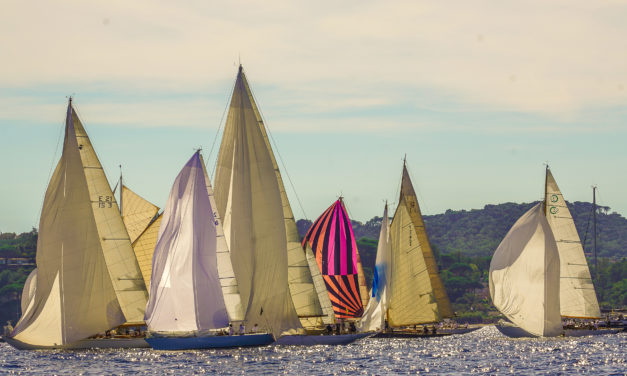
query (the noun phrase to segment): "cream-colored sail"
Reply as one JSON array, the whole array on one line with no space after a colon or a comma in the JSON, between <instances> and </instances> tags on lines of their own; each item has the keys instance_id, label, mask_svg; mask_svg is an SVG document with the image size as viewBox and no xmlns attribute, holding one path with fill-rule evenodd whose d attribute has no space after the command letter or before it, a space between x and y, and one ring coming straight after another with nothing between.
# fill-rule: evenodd
<instances>
[{"instance_id":1,"label":"cream-colored sail","mask_svg":"<svg viewBox=\"0 0 627 376\"><path fill-rule=\"evenodd\" d=\"M335 324L335 316L333 308L324 280L310 246L309 243L306 243L305 253L311 276L322 312L322 317L312 319L307 325L303 324L306 328L319 327L322 325Z\"/></svg>"},{"instance_id":2,"label":"cream-colored sail","mask_svg":"<svg viewBox=\"0 0 627 376\"><path fill-rule=\"evenodd\" d=\"M490 263L489 276L489 284L490 294L495 307L516 325L535 336L558 336L562 331L559 296L560 288L560 266L559 255L553 234L542 209L541 202L524 214L512 227L496 250Z\"/></svg>"},{"instance_id":3,"label":"cream-colored sail","mask_svg":"<svg viewBox=\"0 0 627 376\"><path fill-rule=\"evenodd\" d=\"M67 113L63 153L47 188L40 220L36 259L37 265L37 276L35 294L13 332L13 339L32 345L49 346L68 344L117 326L127 321L138 321L142 319L146 301L146 290L116 203L101 166L85 132L69 101Z\"/></svg>"},{"instance_id":4,"label":"cream-colored sail","mask_svg":"<svg viewBox=\"0 0 627 376\"><path fill-rule=\"evenodd\" d=\"M139 236L147 227L158 213L159 208L135 193L127 187L123 185L122 188L122 217L130 238L131 243L135 241Z\"/></svg>"},{"instance_id":5,"label":"cream-colored sail","mask_svg":"<svg viewBox=\"0 0 627 376\"><path fill-rule=\"evenodd\" d=\"M244 312L237 282L233 269L230 252L228 247L219 213L218 214L214 195L214 191L210 181L202 155L200 156L206 181L210 204L214 211L213 214L215 222L217 243L216 250L218 275L221 284L224 301L227 312L231 321L244 321Z\"/></svg>"},{"instance_id":6,"label":"cream-colored sail","mask_svg":"<svg viewBox=\"0 0 627 376\"><path fill-rule=\"evenodd\" d=\"M271 158L277 181L281 197L285 229L287 237L288 280L290 291L294 306L303 326L308 327L316 326L323 314L318 297L305 254L300 243L300 238L292 209L289 201L278 165L272 149L264 123L249 86L244 76L243 82L258 124ZM323 282L324 293L326 293L326 288Z\"/></svg>"},{"instance_id":7,"label":"cream-colored sail","mask_svg":"<svg viewBox=\"0 0 627 376\"><path fill-rule=\"evenodd\" d=\"M94 204L93 215L98 231L100 244L117 298L125 317L128 322L142 322L147 301L147 290L127 232L120 215L118 206L97 156L83 127L75 112L73 112L73 118L86 180L91 200Z\"/></svg>"},{"instance_id":8,"label":"cream-colored sail","mask_svg":"<svg viewBox=\"0 0 627 376\"><path fill-rule=\"evenodd\" d=\"M600 318L600 311L595 291L581 242L572 217L565 200L550 170L546 169L546 181L545 214L556 239L560 260L560 311L562 316L580 318Z\"/></svg>"},{"instance_id":9,"label":"cream-colored sail","mask_svg":"<svg viewBox=\"0 0 627 376\"><path fill-rule=\"evenodd\" d=\"M428 270L423 254L422 243L416 231L417 227L412 219L405 196L401 195L400 201L393 218L390 228L392 255L391 265L389 274L388 307L387 317L389 325L393 327L435 322L439 321L442 317L436 300Z\"/></svg>"},{"instance_id":10,"label":"cream-colored sail","mask_svg":"<svg viewBox=\"0 0 627 376\"><path fill-rule=\"evenodd\" d=\"M244 73L240 67L233 93L218 157L215 184L215 198L220 217L224 219L224 229L243 304L246 308L245 321L250 326L257 324L270 330L278 337L282 333L302 329L290 295L288 280L287 239L281 194L271 154L258 123L251 99L247 92Z\"/></svg>"},{"instance_id":11,"label":"cream-colored sail","mask_svg":"<svg viewBox=\"0 0 627 376\"><path fill-rule=\"evenodd\" d=\"M35 294L36 285L37 277L37 270L36 268L31 271L24 284L21 297L21 309L23 315L26 312Z\"/></svg>"},{"instance_id":12,"label":"cream-colored sail","mask_svg":"<svg viewBox=\"0 0 627 376\"><path fill-rule=\"evenodd\" d=\"M453 311L445 289L439 274L438 267L429 242L421 212L417 197L406 167L404 164L401 186L401 197L404 201L415 228L416 239L419 244L428 273L435 298L438 305L439 315L443 318L448 318L453 316Z\"/></svg>"},{"instance_id":13,"label":"cream-colored sail","mask_svg":"<svg viewBox=\"0 0 627 376\"><path fill-rule=\"evenodd\" d=\"M157 240L162 219L162 215L159 215L142 233L132 244L134 253L140 268L146 286L150 286L151 275L152 271L152 260Z\"/></svg>"}]
</instances>

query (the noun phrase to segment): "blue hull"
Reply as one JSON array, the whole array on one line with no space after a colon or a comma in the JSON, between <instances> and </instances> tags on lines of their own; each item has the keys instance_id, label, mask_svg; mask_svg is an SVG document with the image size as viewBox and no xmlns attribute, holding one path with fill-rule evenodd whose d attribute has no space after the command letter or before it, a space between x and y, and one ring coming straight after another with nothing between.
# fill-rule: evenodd
<instances>
[{"instance_id":1,"label":"blue hull","mask_svg":"<svg viewBox=\"0 0 627 376\"><path fill-rule=\"evenodd\" d=\"M277 345L299 345L303 346L320 345L341 345L348 344L363 338L368 337L375 333L371 332L369 333L350 334L332 335L289 335L280 337L275 343Z\"/></svg>"},{"instance_id":2,"label":"blue hull","mask_svg":"<svg viewBox=\"0 0 627 376\"><path fill-rule=\"evenodd\" d=\"M247 335L221 336L182 337L169 337L153 336L145 339L153 349L160 350L181 350L200 349L223 348L233 348L242 347L261 346L268 345L275 341L271 334L249 334Z\"/></svg>"}]
</instances>

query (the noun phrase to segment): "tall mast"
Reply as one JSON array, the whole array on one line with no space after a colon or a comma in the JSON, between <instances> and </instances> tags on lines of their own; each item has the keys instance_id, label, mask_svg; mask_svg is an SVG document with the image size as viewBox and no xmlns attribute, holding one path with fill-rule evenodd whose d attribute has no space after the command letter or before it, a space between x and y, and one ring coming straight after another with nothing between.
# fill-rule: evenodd
<instances>
[{"instance_id":1,"label":"tall mast","mask_svg":"<svg viewBox=\"0 0 627 376\"><path fill-rule=\"evenodd\" d=\"M596 226L597 222L596 213L597 215L596 198L596 186L592 186L593 192L593 249L594 253L595 273L595 280L599 281L598 280L598 274L597 253L597 228Z\"/></svg>"},{"instance_id":2,"label":"tall mast","mask_svg":"<svg viewBox=\"0 0 627 376\"><path fill-rule=\"evenodd\" d=\"M120 188L119 195L119 207L120 213L122 216L123 217L122 203L123 187L123 179L121 165L119 165L120 170L119 187Z\"/></svg>"},{"instance_id":3,"label":"tall mast","mask_svg":"<svg viewBox=\"0 0 627 376\"><path fill-rule=\"evenodd\" d=\"M546 165L545 174L545 183L544 188L545 188L544 193L543 206L545 218L548 214L546 202L547 198L547 184L549 168L548 162Z\"/></svg>"}]
</instances>

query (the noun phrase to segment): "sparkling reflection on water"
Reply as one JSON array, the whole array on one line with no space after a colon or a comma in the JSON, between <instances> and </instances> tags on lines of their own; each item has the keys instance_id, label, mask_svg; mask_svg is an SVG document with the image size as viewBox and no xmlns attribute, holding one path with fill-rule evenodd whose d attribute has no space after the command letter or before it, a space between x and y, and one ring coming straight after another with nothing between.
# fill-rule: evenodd
<instances>
[{"instance_id":1,"label":"sparkling reflection on water","mask_svg":"<svg viewBox=\"0 0 627 376\"><path fill-rule=\"evenodd\" d=\"M67 351L18 351L5 344L0 344L0 372L4 374L129 374L133 373L148 374L269 374L307 375L348 374L469 374L602 374L625 375L627 366L625 353L627 334L568 338L540 339L510 339L501 335L493 326L463 335L426 339L366 339L348 346L285 347L276 346L233 350L212 350L177 352L163 352L146 349Z\"/></svg>"}]
</instances>

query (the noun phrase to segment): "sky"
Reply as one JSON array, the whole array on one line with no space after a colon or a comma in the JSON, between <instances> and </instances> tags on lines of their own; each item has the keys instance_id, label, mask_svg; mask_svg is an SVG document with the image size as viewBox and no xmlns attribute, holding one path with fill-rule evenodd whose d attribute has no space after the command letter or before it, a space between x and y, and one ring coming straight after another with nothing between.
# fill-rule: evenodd
<instances>
[{"instance_id":1,"label":"sky","mask_svg":"<svg viewBox=\"0 0 627 376\"><path fill-rule=\"evenodd\" d=\"M548 162L567 201L591 201L591 185L598 185L598 203L627 216L627 40L627 1L518 1L225 1L2 1L0 21L0 232L22 232L38 226L45 189L60 155L67 99L70 94L113 187L122 167L127 186L162 208L177 174L195 150L200 147L213 170L226 109L240 61L279 153L279 162L296 218L316 219L338 196L343 196L352 219L363 221L382 214L384 201L396 202L404 155L424 214L437 214L446 210L475 209L504 202L529 202L543 198L544 164Z\"/></svg>"}]
</instances>

